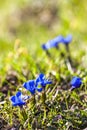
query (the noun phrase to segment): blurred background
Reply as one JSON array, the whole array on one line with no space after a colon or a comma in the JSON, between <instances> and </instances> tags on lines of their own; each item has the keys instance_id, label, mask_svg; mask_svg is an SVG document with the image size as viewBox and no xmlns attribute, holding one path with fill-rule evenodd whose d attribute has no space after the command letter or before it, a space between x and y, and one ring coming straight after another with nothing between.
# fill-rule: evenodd
<instances>
[{"instance_id":1,"label":"blurred background","mask_svg":"<svg viewBox=\"0 0 87 130\"><path fill-rule=\"evenodd\" d=\"M20 39L22 45L26 46L31 54L35 54L38 47L40 47L38 45L43 43L50 39L54 38L56 36L61 34L65 36L70 33L71 34L73 35L74 43L74 47L78 47L84 50L87 48L82 45L85 44L87 40L86 36L87 32L87 17L86 19L87 11L87 2L86 0L80 1L82 0L63 0L65 1L57 0L14 0L16 1L8 0L2 0L4 1L0 1L0 54L1 56L7 53L12 50L13 47L16 39Z\"/></svg>"}]
</instances>

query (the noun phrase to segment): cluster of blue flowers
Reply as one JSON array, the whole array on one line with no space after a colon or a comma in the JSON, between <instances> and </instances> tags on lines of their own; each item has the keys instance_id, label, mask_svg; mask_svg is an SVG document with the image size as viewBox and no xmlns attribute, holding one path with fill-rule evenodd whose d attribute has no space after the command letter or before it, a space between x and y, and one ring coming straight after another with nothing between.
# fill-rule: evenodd
<instances>
[{"instance_id":1,"label":"cluster of blue flowers","mask_svg":"<svg viewBox=\"0 0 87 130\"><path fill-rule=\"evenodd\" d=\"M36 91L41 92L42 92L43 88L45 88L47 84L52 84L52 81L50 81L47 79L46 79L44 74L40 74L35 80L30 80L28 81L23 84L23 87L29 91L32 95L34 95ZM22 92L19 91L15 94L17 95L11 96L10 100L11 100L13 106L21 106L26 104L26 100L30 98L31 97L26 95L25 97L22 93ZM70 84L71 86L71 90L76 89L74 88L79 88L82 84L82 79L78 77L73 77ZM39 84L41 86L42 87L38 88Z\"/></svg>"},{"instance_id":2,"label":"cluster of blue flowers","mask_svg":"<svg viewBox=\"0 0 87 130\"><path fill-rule=\"evenodd\" d=\"M60 35L53 39L48 41L46 44L42 44L42 49L46 51L50 49L51 48L57 48L60 42L61 43L62 43L68 48L69 43L72 41L72 35L70 34L68 35L65 37L64 37L61 35ZM71 84L72 88L71 86L71 90L76 89L74 88L79 88L80 87L82 83L82 79L78 77L73 77L73 78L70 84Z\"/></svg>"},{"instance_id":3,"label":"cluster of blue flowers","mask_svg":"<svg viewBox=\"0 0 87 130\"><path fill-rule=\"evenodd\" d=\"M42 45L43 50L47 50L51 48L56 47L54 48L58 47L59 43L63 43L64 44L67 46L72 40L72 35L69 34L67 37L64 37L60 35L53 39L48 41L47 43Z\"/></svg>"},{"instance_id":4,"label":"cluster of blue flowers","mask_svg":"<svg viewBox=\"0 0 87 130\"><path fill-rule=\"evenodd\" d=\"M47 86L45 85L52 84L52 81L50 81L47 79L46 79L45 75L41 73L35 80L30 80L24 83L23 86L23 87L27 90L33 95L34 95L36 91L40 92L44 91L42 90ZM17 95L11 96L10 100L11 100L13 106L21 106L26 104L26 100L30 98L30 96L25 96L19 91L15 94ZM41 88L38 87L39 85L40 87Z\"/></svg>"},{"instance_id":5,"label":"cluster of blue flowers","mask_svg":"<svg viewBox=\"0 0 87 130\"><path fill-rule=\"evenodd\" d=\"M41 92L45 89L46 85L52 84L52 80L51 82L50 80L46 79L45 75L41 73L35 80L30 80L24 83L23 82L23 87L31 93L31 95L35 95L36 91ZM53 47L58 47L59 42L60 43L64 43L67 47L68 45L72 40L72 35L68 35L68 36L64 38L64 37L60 35L60 36L57 37L53 39L48 41L47 43L42 45L42 48L45 50L47 50ZM22 93L22 92L19 91L15 94L17 95L11 96L10 100L11 100L13 106L22 106L26 104L26 100L27 100L31 97L26 95L25 97ZM78 77L73 77L70 83L71 87L71 91L76 88L79 88L82 84L82 79Z\"/></svg>"}]
</instances>

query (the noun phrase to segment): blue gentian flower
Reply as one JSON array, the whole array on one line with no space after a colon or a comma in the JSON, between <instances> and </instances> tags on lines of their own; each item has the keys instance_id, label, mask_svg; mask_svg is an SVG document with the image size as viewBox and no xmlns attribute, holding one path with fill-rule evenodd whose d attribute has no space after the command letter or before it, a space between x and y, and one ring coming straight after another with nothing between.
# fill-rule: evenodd
<instances>
[{"instance_id":1,"label":"blue gentian flower","mask_svg":"<svg viewBox=\"0 0 87 130\"><path fill-rule=\"evenodd\" d=\"M17 95L11 96L10 100L11 100L13 106L21 106L26 104L25 100L26 100L30 97L28 96L21 95L23 94L19 91L15 94Z\"/></svg>"},{"instance_id":2,"label":"blue gentian flower","mask_svg":"<svg viewBox=\"0 0 87 130\"><path fill-rule=\"evenodd\" d=\"M46 79L45 75L41 73L36 79L36 84L38 85L42 85L40 86L44 87L48 84L52 84L52 81L50 81L47 79Z\"/></svg>"},{"instance_id":3,"label":"blue gentian flower","mask_svg":"<svg viewBox=\"0 0 87 130\"><path fill-rule=\"evenodd\" d=\"M35 94L35 81L34 80L30 80L26 82L23 84L23 87L27 89L27 90L31 92L31 94Z\"/></svg>"},{"instance_id":4,"label":"blue gentian flower","mask_svg":"<svg viewBox=\"0 0 87 130\"><path fill-rule=\"evenodd\" d=\"M63 38L61 35L59 36L57 36L57 37L53 39L48 41L47 43L42 45L43 50L47 50L51 48L59 46L58 45L58 43L62 42Z\"/></svg>"},{"instance_id":5,"label":"blue gentian flower","mask_svg":"<svg viewBox=\"0 0 87 130\"><path fill-rule=\"evenodd\" d=\"M67 45L68 44L72 41L72 35L70 33L68 36L62 39L62 42Z\"/></svg>"},{"instance_id":6,"label":"blue gentian flower","mask_svg":"<svg viewBox=\"0 0 87 130\"><path fill-rule=\"evenodd\" d=\"M78 88L80 87L82 83L82 79L78 77L73 77L73 80L72 78L70 85L71 83L72 88L71 86L71 89Z\"/></svg>"},{"instance_id":7,"label":"blue gentian flower","mask_svg":"<svg viewBox=\"0 0 87 130\"><path fill-rule=\"evenodd\" d=\"M43 91L42 90L42 88L37 88L39 87L35 84L35 80L30 80L26 82L23 84L23 87L27 89L27 90L31 92L32 95L34 95L36 90L39 92Z\"/></svg>"}]
</instances>

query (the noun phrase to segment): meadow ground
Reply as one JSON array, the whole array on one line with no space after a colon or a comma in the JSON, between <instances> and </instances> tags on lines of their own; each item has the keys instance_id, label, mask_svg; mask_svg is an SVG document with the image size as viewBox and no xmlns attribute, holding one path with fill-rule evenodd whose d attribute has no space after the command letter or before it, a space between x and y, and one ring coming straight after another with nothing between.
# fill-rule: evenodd
<instances>
[{"instance_id":1,"label":"meadow ground","mask_svg":"<svg viewBox=\"0 0 87 130\"><path fill-rule=\"evenodd\" d=\"M86 39L87 31L87 21L86 17L87 11L87 1L85 0L81 1L77 0L72 0L68 1L68 0L63 1L51 0L50 1L42 0L35 1L29 0L30 1L24 0L17 0L13 1L9 0L0 1L0 63L0 130L34 130L32 129L41 130L87 130L87 37ZM36 103L32 107L32 100L29 101L23 110L18 107L13 107L9 100L10 96L14 95L18 90L22 91L24 95L25 94L30 95L30 93L25 90L22 86L23 82L36 78L40 73L44 73L48 79L51 79L53 83L50 85L46 86L46 97L45 104L42 103L43 93L35 93ZM47 56L45 52L41 47L42 43L44 43L51 39L52 39L60 34L64 36L69 35L67 34L72 34L73 38L72 42L69 44L70 54L72 62L70 68L70 63L67 59L68 53L64 45L62 44L58 45L60 49L53 48L49 50L51 57ZM81 87L70 92L71 85L70 87L70 82L73 76L78 76L82 78L83 83ZM60 54L63 53L63 56Z\"/></svg>"}]
</instances>

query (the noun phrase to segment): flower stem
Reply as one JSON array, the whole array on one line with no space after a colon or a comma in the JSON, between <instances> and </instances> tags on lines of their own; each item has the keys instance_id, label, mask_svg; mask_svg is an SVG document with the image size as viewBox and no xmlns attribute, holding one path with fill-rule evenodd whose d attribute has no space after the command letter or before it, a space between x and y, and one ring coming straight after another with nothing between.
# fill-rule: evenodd
<instances>
[{"instance_id":1,"label":"flower stem","mask_svg":"<svg viewBox=\"0 0 87 130\"><path fill-rule=\"evenodd\" d=\"M43 87L42 98L42 103L45 105L46 98L45 87Z\"/></svg>"},{"instance_id":2,"label":"flower stem","mask_svg":"<svg viewBox=\"0 0 87 130\"><path fill-rule=\"evenodd\" d=\"M21 114L24 121L28 120L27 119L27 114L24 108L22 107L20 107L21 110Z\"/></svg>"},{"instance_id":3,"label":"flower stem","mask_svg":"<svg viewBox=\"0 0 87 130\"><path fill-rule=\"evenodd\" d=\"M67 58L71 65L72 65L72 60L71 59L69 46L67 43L66 45L67 57Z\"/></svg>"},{"instance_id":4,"label":"flower stem","mask_svg":"<svg viewBox=\"0 0 87 130\"><path fill-rule=\"evenodd\" d=\"M52 57L49 51L47 50L46 49L46 53L49 58L53 58Z\"/></svg>"},{"instance_id":5,"label":"flower stem","mask_svg":"<svg viewBox=\"0 0 87 130\"><path fill-rule=\"evenodd\" d=\"M35 95L32 95L31 101L29 105L31 109L32 108L35 106L36 102Z\"/></svg>"}]
</instances>

